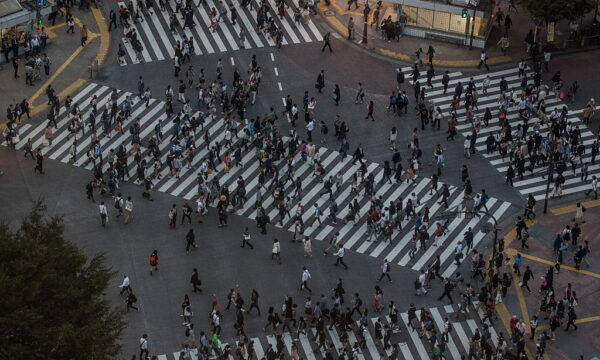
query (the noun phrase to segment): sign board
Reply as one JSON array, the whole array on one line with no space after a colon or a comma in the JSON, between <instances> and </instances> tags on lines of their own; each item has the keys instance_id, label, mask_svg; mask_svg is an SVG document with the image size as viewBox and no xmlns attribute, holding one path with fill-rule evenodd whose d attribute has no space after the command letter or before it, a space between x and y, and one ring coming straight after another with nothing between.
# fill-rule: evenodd
<instances>
[{"instance_id":1,"label":"sign board","mask_svg":"<svg viewBox=\"0 0 600 360\"><path fill-rule=\"evenodd\" d=\"M553 42L554 40L554 32L555 24L554 22L550 22L548 23L547 32L547 42Z\"/></svg>"},{"instance_id":2,"label":"sign board","mask_svg":"<svg viewBox=\"0 0 600 360\"><path fill-rule=\"evenodd\" d=\"M37 0L37 7L41 8L45 6L46 2L46 0Z\"/></svg>"}]
</instances>

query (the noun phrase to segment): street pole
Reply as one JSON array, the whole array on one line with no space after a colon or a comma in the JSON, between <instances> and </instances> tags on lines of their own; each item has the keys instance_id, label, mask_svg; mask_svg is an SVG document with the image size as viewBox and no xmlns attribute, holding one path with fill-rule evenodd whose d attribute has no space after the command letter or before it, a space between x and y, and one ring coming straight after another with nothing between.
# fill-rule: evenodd
<instances>
[{"instance_id":1,"label":"street pole","mask_svg":"<svg viewBox=\"0 0 600 360\"><path fill-rule=\"evenodd\" d=\"M471 26L470 42L469 46L469 50L472 50L473 46L474 29L475 25L475 17L477 9L477 7L476 5L473 9L473 18Z\"/></svg>"},{"instance_id":2,"label":"street pole","mask_svg":"<svg viewBox=\"0 0 600 360\"><path fill-rule=\"evenodd\" d=\"M363 14L364 14L364 18L363 37L362 42L363 44L367 44L368 42L367 36L368 26L368 18L370 11L370 9L367 2L367 4L365 6Z\"/></svg>"}]
</instances>

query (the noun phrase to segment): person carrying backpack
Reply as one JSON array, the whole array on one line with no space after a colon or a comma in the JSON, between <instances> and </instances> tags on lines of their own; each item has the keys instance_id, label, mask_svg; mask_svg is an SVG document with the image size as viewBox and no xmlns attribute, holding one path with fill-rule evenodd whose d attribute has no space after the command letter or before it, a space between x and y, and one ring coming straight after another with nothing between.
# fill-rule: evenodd
<instances>
[{"instance_id":1,"label":"person carrying backpack","mask_svg":"<svg viewBox=\"0 0 600 360\"><path fill-rule=\"evenodd\" d=\"M130 308L139 311L139 308L135 307L133 304L137 302L137 298L133 293L130 287L127 291L128 292L127 297L125 301L126 305L126 311L128 312Z\"/></svg>"}]
</instances>

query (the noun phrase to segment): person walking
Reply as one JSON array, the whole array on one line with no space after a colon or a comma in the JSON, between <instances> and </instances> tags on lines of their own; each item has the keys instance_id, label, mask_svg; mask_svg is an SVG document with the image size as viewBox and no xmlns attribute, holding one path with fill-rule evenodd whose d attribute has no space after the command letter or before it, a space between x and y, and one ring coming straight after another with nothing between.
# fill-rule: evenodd
<instances>
[{"instance_id":1,"label":"person walking","mask_svg":"<svg viewBox=\"0 0 600 360\"><path fill-rule=\"evenodd\" d=\"M275 238L273 243L271 259L277 258L278 262L278 264L282 264L281 256L280 252L281 252L279 240Z\"/></svg>"},{"instance_id":2,"label":"person walking","mask_svg":"<svg viewBox=\"0 0 600 360\"><path fill-rule=\"evenodd\" d=\"M113 197L114 199L114 207L118 210L118 214L115 216L118 217L123 216L123 209L124 203L121 192L116 195L118 196Z\"/></svg>"},{"instance_id":3,"label":"person walking","mask_svg":"<svg viewBox=\"0 0 600 360\"><path fill-rule=\"evenodd\" d=\"M176 204L173 204L171 209L168 214L168 218L170 219L169 226L172 229L176 229L177 217L177 208Z\"/></svg>"},{"instance_id":4,"label":"person walking","mask_svg":"<svg viewBox=\"0 0 600 360\"><path fill-rule=\"evenodd\" d=\"M149 259L150 267L150 275L152 276L154 271L157 271L158 269L158 259L157 250L154 250L151 254Z\"/></svg>"},{"instance_id":5,"label":"person walking","mask_svg":"<svg viewBox=\"0 0 600 360\"><path fill-rule=\"evenodd\" d=\"M450 283L448 277L444 278L444 290L440 297L439 296L438 301L442 301L443 298L447 296L450 301L450 304L453 304L453 301L451 297L452 284Z\"/></svg>"},{"instance_id":6,"label":"person walking","mask_svg":"<svg viewBox=\"0 0 600 360\"><path fill-rule=\"evenodd\" d=\"M124 275L122 284L119 287L121 288L120 295L129 290L132 290L130 285L130 281L127 275Z\"/></svg>"},{"instance_id":7,"label":"person walking","mask_svg":"<svg viewBox=\"0 0 600 360\"><path fill-rule=\"evenodd\" d=\"M34 168L34 173L38 171L39 171L40 174L45 174L45 172L43 170L43 165L44 157L42 153L42 149L40 148L37 149L36 158L36 165Z\"/></svg>"},{"instance_id":8,"label":"person walking","mask_svg":"<svg viewBox=\"0 0 600 360\"><path fill-rule=\"evenodd\" d=\"M325 48L328 47L330 51L331 54L333 51L330 44L331 32L327 32L323 38L324 44L322 48L322 52L324 52Z\"/></svg>"},{"instance_id":9,"label":"person walking","mask_svg":"<svg viewBox=\"0 0 600 360\"><path fill-rule=\"evenodd\" d=\"M113 25L114 25L114 28L117 29L116 18L116 13L113 8L112 10L111 8L109 15L109 22L108 31L110 32Z\"/></svg>"},{"instance_id":10,"label":"person walking","mask_svg":"<svg viewBox=\"0 0 600 360\"><path fill-rule=\"evenodd\" d=\"M191 277L190 282L192 284L194 293L198 292L202 293L202 289L200 288L201 284L201 281L198 274L197 268L193 268L193 272Z\"/></svg>"},{"instance_id":11,"label":"person walking","mask_svg":"<svg viewBox=\"0 0 600 360\"><path fill-rule=\"evenodd\" d=\"M392 280L389 274L391 270L391 267L387 259L384 259L384 261L381 267L381 271L382 271L380 276L377 280L377 282L379 282L385 277L387 277L390 283Z\"/></svg>"},{"instance_id":12,"label":"person walking","mask_svg":"<svg viewBox=\"0 0 600 360\"><path fill-rule=\"evenodd\" d=\"M488 72L489 70L489 66L487 65L487 61L488 57L485 51L483 50L481 50L480 61L477 67L479 70L483 64Z\"/></svg>"},{"instance_id":13,"label":"person walking","mask_svg":"<svg viewBox=\"0 0 600 360\"><path fill-rule=\"evenodd\" d=\"M310 280L312 278L310 273L306 267L303 267L302 269L303 271L301 277L301 285L299 291L301 291L304 289L308 290L310 295L311 293L312 295L312 291L308 286L308 280Z\"/></svg>"},{"instance_id":14,"label":"person walking","mask_svg":"<svg viewBox=\"0 0 600 360\"><path fill-rule=\"evenodd\" d=\"M528 285L528 281L534 278L534 275L530 268L530 266L526 266L526 269L524 273L523 274L523 278L520 284L518 284L522 287L525 287L531 294L531 291Z\"/></svg>"},{"instance_id":15,"label":"person walking","mask_svg":"<svg viewBox=\"0 0 600 360\"><path fill-rule=\"evenodd\" d=\"M246 314L249 314L252 309L255 308L256 308L258 312L258 316L260 317L260 309L258 305L259 294L258 293L255 289L252 289L250 299L250 307L246 310Z\"/></svg>"},{"instance_id":16,"label":"person walking","mask_svg":"<svg viewBox=\"0 0 600 360\"><path fill-rule=\"evenodd\" d=\"M568 313L568 318L567 325L565 329L567 332L572 325L577 331L578 327L575 323L575 321L577 317L573 306L569 306Z\"/></svg>"},{"instance_id":17,"label":"person walking","mask_svg":"<svg viewBox=\"0 0 600 360\"><path fill-rule=\"evenodd\" d=\"M103 200L100 204L99 206L99 210L101 219L101 223L103 227L105 227L108 221L108 216L107 209Z\"/></svg>"},{"instance_id":18,"label":"person walking","mask_svg":"<svg viewBox=\"0 0 600 360\"><path fill-rule=\"evenodd\" d=\"M193 230L194 229L190 229L186 235L186 254L190 254L189 253L191 247L196 248L197 246L195 242L195 236Z\"/></svg>"},{"instance_id":19,"label":"person walking","mask_svg":"<svg viewBox=\"0 0 600 360\"><path fill-rule=\"evenodd\" d=\"M302 240L304 251L305 252L304 257L311 257L312 259L312 246L310 238L308 236L304 236L303 240Z\"/></svg>"},{"instance_id":20,"label":"person walking","mask_svg":"<svg viewBox=\"0 0 600 360\"><path fill-rule=\"evenodd\" d=\"M148 341L148 336L147 334L143 334L139 341L140 355L140 360L148 359L149 358Z\"/></svg>"},{"instance_id":21,"label":"person walking","mask_svg":"<svg viewBox=\"0 0 600 360\"><path fill-rule=\"evenodd\" d=\"M133 202L132 201L131 196L128 196L126 201L125 202L124 209L126 214L125 223L126 224L129 222L132 217L133 206Z\"/></svg>"},{"instance_id":22,"label":"person walking","mask_svg":"<svg viewBox=\"0 0 600 360\"><path fill-rule=\"evenodd\" d=\"M86 25L83 25L81 31L80 30L81 41L81 45L83 48L86 44L88 38L88 34Z\"/></svg>"},{"instance_id":23,"label":"person walking","mask_svg":"<svg viewBox=\"0 0 600 360\"><path fill-rule=\"evenodd\" d=\"M336 253L332 254L337 257L337 259L333 266L339 266L337 265L342 264L347 271L348 267L344 262L345 248L342 246L338 246L338 250Z\"/></svg>"},{"instance_id":24,"label":"person walking","mask_svg":"<svg viewBox=\"0 0 600 360\"><path fill-rule=\"evenodd\" d=\"M250 240L251 238L248 227L245 227L244 232L242 235L242 242L240 246L241 247L245 247L246 243L252 250L254 247L250 242Z\"/></svg>"},{"instance_id":25,"label":"person walking","mask_svg":"<svg viewBox=\"0 0 600 360\"><path fill-rule=\"evenodd\" d=\"M134 309L139 312L139 308L135 307L133 304L137 302L137 298L133 293L131 289L128 289L127 292L127 296L125 301L126 305L126 312L128 312L130 308L133 309Z\"/></svg>"},{"instance_id":26,"label":"person walking","mask_svg":"<svg viewBox=\"0 0 600 360\"><path fill-rule=\"evenodd\" d=\"M373 122L375 121L373 116L374 110L374 102L372 101L370 101L368 106L367 109L367 116L364 118L367 120L370 118Z\"/></svg>"},{"instance_id":27,"label":"person walking","mask_svg":"<svg viewBox=\"0 0 600 360\"><path fill-rule=\"evenodd\" d=\"M596 176L594 175L593 177L592 175L591 188L586 191L585 194L586 198L590 193L594 192L594 199L597 200L598 198L598 180Z\"/></svg>"}]
</instances>

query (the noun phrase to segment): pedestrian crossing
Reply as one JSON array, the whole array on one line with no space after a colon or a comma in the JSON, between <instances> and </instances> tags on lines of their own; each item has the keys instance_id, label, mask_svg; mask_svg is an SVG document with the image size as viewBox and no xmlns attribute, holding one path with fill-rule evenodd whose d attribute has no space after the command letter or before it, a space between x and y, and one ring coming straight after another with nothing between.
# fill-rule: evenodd
<instances>
[{"instance_id":1,"label":"pedestrian crossing","mask_svg":"<svg viewBox=\"0 0 600 360\"><path fill-rule=\"evenodd\" d=\"M302 160L299 152L295 157L297 164L294 177L302 179L302 203L306 211L302 216L304 224L304 235L320 241L329 241L335 233L339 232L338 241L347 249L419 270L434 261L439 254L441 261L441 273L446 277L456 270L453 252L467 227L473 228L475 248L484 237L481 227L489 220L486 216L474 217L460 215L449 222L447 235L437 241L442 246L421 249L414 243L415 219L407 216L402 223L402 231L395 230L391 236L392 242L384 241L383 237L368 242L366 216L371 204L362 190L358 196L352 193L351 176L360 170L360 163L353 164L350 156L343 158L339 152L321 147L318 151L325 178L341 173L344 182L340 188L333 187L333 198L338 206L335 225L328 217L329 196L322 196L324 186L313 173L314 167L307 161ZM236 191L238 178L243 177L248 201L237 210L236 214L256 219L255 199L258 195L263 197L262 205L274 226L294 232L294 220L287 215L279 224L278 210L271 191L265 193L258 185L259 161L253 148L243 153L242 166L232 166L227 172L223 162L216 166L216 170L208 179L207 184L216 176L222 186L227 185L231 195ZM129 150L131 146L131 135L128 130L134 119L140 119L142 145L142 157L151 165L153 157L145 146L154 133L154 125L162 119L164 134L169 134L174 122L164 114L164 103L152 98L148 106L128 92L121 92L118 101L118 106L127 95L135 98L130 119L125 122L123 134L113 132L111 137L100 137L101 153L106 154L124 142ZM385 184L376 186L374 198L380 197L385 204L402 199L404 207L408 198L414 193L419 200L415 211L424 213L428 209L431 221L425 224L432 239L436 228L435 217L446 209L440 203L429 178L417 176L415 183ZM91 142L91 130L86 126L84 137L78 138L77 152L74 164L69 149L73 141L69 137L68 125L70 120L62 107L57 118L58 128L54 130L54 139L52 145L43 148L42 153L48 158L92 170L93 164L87 162L87 151ZM193 167L183 166L179 178L168 176L169 170L167 166L161 171L161 179L153 179L153 189L189 200L196 200L198 190L196 169L209 152L198 131ZM85 120L91 110L90 99L96 95L99 110L109 101L110 87L90 83L73 96L73 103L78 103ZM34 126L23 125L20 132L20 142L16 144L16 149L23 149L28 137L32 139L34 150L43 144L45 123ZM223 145L222 157L226 150L225 143L226 124L222 119L214 118L204 124L203 129L208 129L212 139L211 144L219 143ZM492 197L487 204L489 210L499 221L511 207L510 203ZM361 219L354 225L352 221L342 224L351 203L355 199L359 202ZM448 199L449 208L454 209L462 207L462 190L453 186L449 186L450 195ZM375 163L365 162L367 171L374 174L375 182L379 183L383 177L383 167ZM159 145L162 156L160 162L164 165L171 145L166 138ZM137 165L131 155L128 159L129 173L136 177ZM315 203L320 206L323 214L321 227L315 220ZM294 191L293 183L289 182L284 185L285 194L291 196ZM290 139L284 136L285 148ZM409 256L415 250L414 257Z\"/></svg>"},{"instance_id":2,"label":"pedestrian crossing","mask_svg":"<svg viewBox=\"0 0 600 360\"><path fill-rule=\"evenodd\" d=\"M131 41L123 34L121 41L126 54L121 62L121 66L175 58L175 43L183 44L184 37L188 39L194 38L194 55L214 54L243 49L259 48L276 45L275 41L268 32L257 30L257 9L259 5L256 1L252 1L253 8L249 6L243 7L239 0L227 0L237 12L236 24L232 24L230 16L220 21L216 31L212 31L210 13L211 9L216 7L217 1L207 0L204 6L201 1L194 0L192 8L194 27L186 27L180 13L175 12L177 23L176 29L171 29L171 21L167 6L163 9L155 3L150 13L143 17L143 21L130 22L131 26L135 31L143 49L137 53ZM302 16L300 21L296 23L294 10L298 8L298 0L285 2L291 6L285 8L284 17L278 16L275 0L268 0L269 14L283 33L282 45L321 41L323 37L313 21L308 15ZM176 9L175 0L164 0L172 9ZM244 42L240 37L241 29L245 31ZM127 7L125 2L118 2L119 6ZM133 1L133 6L137 12L137 2Z\"/></svg>"},{"instance_id":3,"label":"pedestrian crossing","mask_svg":"<svg viewBox=\"0 0 600 360\"><path fill-rule=\"evenodd\" d=\"M501 93L499 86L502 76L507 81L509 91L515 87L520 95L521 81L518 75L518 67L472 76L477 86L479 97L474 113L475 117L480 115L482 119L486 108L490 109L492 116L488 126L482 126L478 132L476 142L476 151L504 176L508 168L509 162L509 155L503 159L498 151L486 154L486 140L488 136L497 134L501 129L498 118L499 108L498 100ZM447 121L450 117L450 112L455 86L460 81L465 88L471 77L456 73L451 73L448 92L444 95L440 76L434 77L432 82L433 88L427 87L426 100L433 99L435 106L441 108ZM538 200L544 199L545 195L547 178L547 166L536 166L532 174L528 169L524 172L522 180L515 176L514 187L525 197L531 194ZM562 173L566 180L563 186L562 193L566 195L581 192L589 189L592 175L600 176L600 164L590 165L588 181L581 181L581 165L577 166L576 175L572 172L568 163L568 170ZM567 120L573 127L578 126L581 132L581 141L586 147L586 151L582 158L583 163L591 161L591 154L589 150L596 137L582 121L582 109L569 111ZM465 137L471 134L473 127L465 118L466 111L461 102L461 107L457 111L457 130ZM563 107L568 105L550 90L545 99L547 108L546 115L556 108L560 111ZM506 114L513 132L517 129L517 125L524 123L519 118L518 105L508 108ZM529 121L527 137L535 135L537 116L533 116ZM486 94L482 94L482 82L488 74L492 80ZM539 126L540 135L547 137L549 130L549 122ZM528 73L528 85L533 83L533 73ZM420 82L425 85L425 77L421 76ZM403 71L408 74L411 70L404 67ZM529 161L526 157L526 166L529 166Z\"/></svg>"},{"instance_id":4,"label":"pedestrian crossing","mask_svg":"<svg viewBox=\"0 0 600 360\"><path fill-rule=\"evenodd\" d=\"M358 356L358 360L378 360L382 358L380 354L391 356L393 352L393 346L398 345L398 359L415 359L428 360L433 358L432 347L423 324L416 320L411 321L416 330L410 326L408 313L399 313L397 324L393 324L389 316L382 313L378 316L369 318L368 332L360 332L360 321L356 321L352 329L347 332L349 349L357 342L363 344ZM429 316L433 330L437 332L437 342L441 342L441 336L444 332L446 317L450 323L452 329L449 333L444 354L446 359L460 360L462 356L466 357L471 346L471 340L477 329L480 335L487 335L488 342L493 350L497 347L500 335L486 319L485 326L481 321L484 315L483 310L475 311L476 302L464 313L458 314L460 311L457 305L450 305L428 308ZM300 359L313 360L325 358L325 351L318 347L317 332L316 328L308 328L305 334L298 334L296 330L282 333L283 347L283 355L287 358L291 358L294 345ZM277 351L277 338L272 334L248 339L253 342L255 354L246 354L258 359L263 359L270 345ZM325 329L326 343L334 345L334 358L344 352L343 342L340 329L336 327L329 329L326 325ZM379 320L383 328L388 327L392 330L390 341L390 347L386 349L375 334L375 323ZM221 353L229 343L231 350L230 360L235 359L235 352L239 342L232 338L230 342L218 342ZM168 354L156 355L158 360L180 360L182 350ZM189 353L192 359L197 359L197 349L192 349ZM416 310L417 319L421 318L421 310Z\"/></svg>"}]
</instances>

